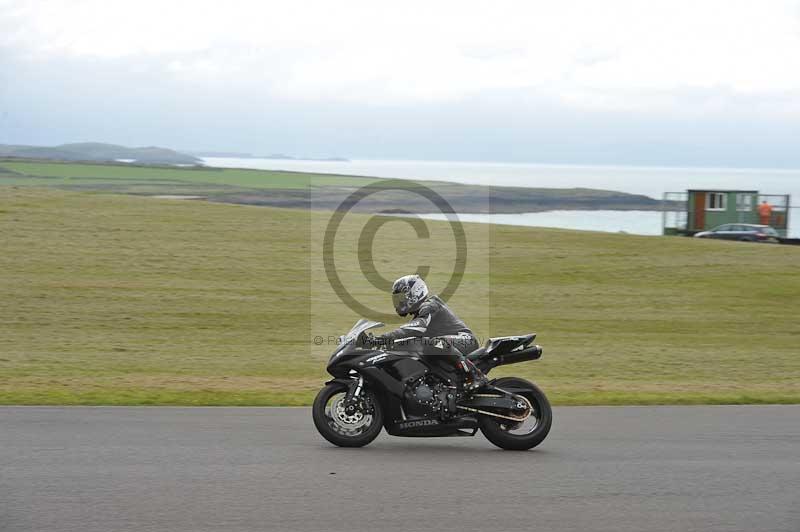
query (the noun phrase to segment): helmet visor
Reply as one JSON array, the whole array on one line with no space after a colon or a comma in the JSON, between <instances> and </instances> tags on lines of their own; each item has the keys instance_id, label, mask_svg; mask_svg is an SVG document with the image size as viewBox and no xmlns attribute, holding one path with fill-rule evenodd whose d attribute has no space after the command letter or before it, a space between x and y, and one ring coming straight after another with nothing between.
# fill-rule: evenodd
<instances>
[{"instance_id":1,"label":"helmet visor","mask_svg":"<svg viewBox=\"0 0 800 532\"><path fill-rule=\"evenodd\" d=\"M409 293L405 292L392 293L392 298L394 307L397 313L402 316L408 314L408 294Z\"/></svg>"}]
</instances>

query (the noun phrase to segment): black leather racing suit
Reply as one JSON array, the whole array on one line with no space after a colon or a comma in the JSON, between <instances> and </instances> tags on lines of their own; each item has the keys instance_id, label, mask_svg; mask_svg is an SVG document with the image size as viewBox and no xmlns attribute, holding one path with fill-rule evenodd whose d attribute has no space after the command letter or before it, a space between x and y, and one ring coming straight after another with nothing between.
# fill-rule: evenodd
<instances>
[{"instance_id":1,"label":"black leather racing suit","mask_svg":"<svg viewBox=\"0 0 800 532\"><path fill-rule=\"evenodd\" d=\"M405 338L423 338L442 337L463 356L473 351L479 347L479 343L472 332L461 319L456 316L439 297L434 295L427 298L421 305L418 311L412 315L413 320L395 330L384 334L379 337L388 343Z\"/></svg>"}]
</instances>

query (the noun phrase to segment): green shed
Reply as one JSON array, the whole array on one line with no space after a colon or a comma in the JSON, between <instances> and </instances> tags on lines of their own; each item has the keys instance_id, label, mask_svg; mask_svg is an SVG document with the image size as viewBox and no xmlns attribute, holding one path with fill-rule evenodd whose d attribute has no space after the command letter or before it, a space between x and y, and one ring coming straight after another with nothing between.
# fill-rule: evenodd
<instances>
[{"instance_id":1,"label":"green shed","mask_svg":"<svg viewBox=\"0 0 800 532\"><path fill-rule=\"evenodd\" d=\"M755 190L707 190L692 189L685 192L667 192L664 197L663 234L668 235L692 235L698 232L712 229L720 225L733 223L756 224L764 224L772 227L783 237L787 236L790 195L764 195Z\"/></svg>"}]
</instances>

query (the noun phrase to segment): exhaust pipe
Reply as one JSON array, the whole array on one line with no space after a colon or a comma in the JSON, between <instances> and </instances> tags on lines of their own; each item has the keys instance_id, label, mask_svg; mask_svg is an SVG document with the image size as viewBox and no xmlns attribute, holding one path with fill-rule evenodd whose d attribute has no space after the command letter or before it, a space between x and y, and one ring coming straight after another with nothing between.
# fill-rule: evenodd
<instances>
[{"instance_id":1,"label":"exhaust pipe","mask_svg":"<svg viewBox=\"0 0 800 532\"><path fill-rule=\"evenodd\" d=\"M543 350L541 346L537 345L534 345L525 349L496 356L489 359L492 365L495 366L505 365L528 361L537 360L542 357Z\"/></svg>"}]
</instances>

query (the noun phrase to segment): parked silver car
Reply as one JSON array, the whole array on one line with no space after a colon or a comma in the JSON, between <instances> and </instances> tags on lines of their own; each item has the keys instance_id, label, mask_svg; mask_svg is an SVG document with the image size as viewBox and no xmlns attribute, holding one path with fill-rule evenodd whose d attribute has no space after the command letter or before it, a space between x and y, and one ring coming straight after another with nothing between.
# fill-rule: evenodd
<instances>
[{"instance_id":1,"label":"parked silver car","mask_svg":"<svg viewBox=\"0 0 800 532\"><path fill-rule=\"evenodd\" d=\"M733 223L731 224L724 224L710 230L697 233L693 237L700 238L707 238L722 239L742 241L772 243L780 243L779 233L770 226L764 225Z\"/></svg>"}]
</instances>

